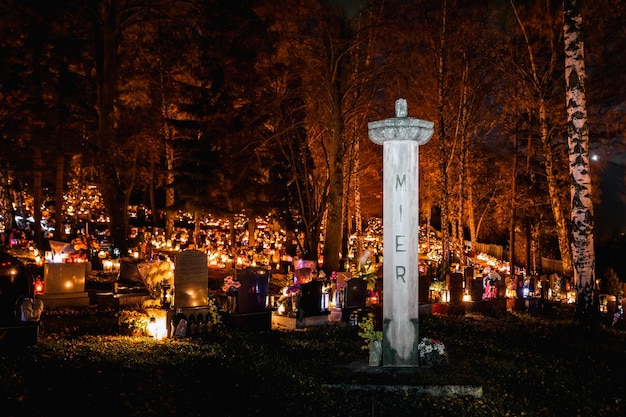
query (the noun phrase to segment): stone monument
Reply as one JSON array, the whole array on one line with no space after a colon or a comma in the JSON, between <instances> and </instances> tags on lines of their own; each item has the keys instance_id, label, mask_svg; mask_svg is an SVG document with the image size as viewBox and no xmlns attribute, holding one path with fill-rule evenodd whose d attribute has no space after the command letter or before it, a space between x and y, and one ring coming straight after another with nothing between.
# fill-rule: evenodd
<instances>
[{"instance_id":1,"label":"stone monument","mask_svg":"<svg viewBox=\"0 0 626 417\"><path fill-rule=\"evenodd\" d=\"M375 143L383 146L383 233L384 245L383 284L384 288L383 305L383 367L417 367L419 359L418 313L419 309L419 266L418 262L419 238L418 160L419 156L418 146L427 143L433 134L433 122L426 121L407 117L407 105L405 99L398 99L395 104L396 117L368 123L369 138Z\"/></svg>"}]
</instances>

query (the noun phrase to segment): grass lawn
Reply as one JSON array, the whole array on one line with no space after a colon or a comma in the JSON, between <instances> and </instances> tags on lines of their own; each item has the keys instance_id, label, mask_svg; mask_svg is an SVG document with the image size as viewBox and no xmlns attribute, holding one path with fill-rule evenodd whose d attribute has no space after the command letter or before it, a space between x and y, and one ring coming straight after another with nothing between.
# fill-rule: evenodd
<instances>
[{"instance_id":1,"label":"grass lawn","mask_svg":"<svg viewBox=\"0 0 626 417\"><path fill-rule=\"evenodd\" d=\"M420 338L426 336L444 341L449 358L448 364L440 367L414 369L410 372L356 372L348 366L367 362L367 352L362 350L357 327L334 325L292 331L274 330L263 333L250 333L222 327L209 334L192 339L155 341L149 338L120 336L112 312L87 309L45 309L38 343L19 352L0 353L0 415L18 417L60 415L147 416L395 416L626 416L626 331L608 326L583 326L568 318L531 316L521 312L508 312L496 317L473 314L454 317L434 315L420 315ZM432 384L475 384L483 387L483 397L434 397L403 389L347 389L377 385L388 388Z\"/></svg>"}]
</instances>

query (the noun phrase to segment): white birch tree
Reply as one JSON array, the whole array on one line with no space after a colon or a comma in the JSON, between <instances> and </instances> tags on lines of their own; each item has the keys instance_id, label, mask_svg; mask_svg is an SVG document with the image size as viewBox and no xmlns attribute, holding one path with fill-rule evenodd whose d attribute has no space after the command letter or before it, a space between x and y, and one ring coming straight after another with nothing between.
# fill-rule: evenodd
<instances>
[{"instance_id":1,"label":"white birch tree","mask_svg":"<svg viewBox=\"0 0 626 417\"><path fill-rule=\"evenodd\" d=\"M574 282L579 293L588 285L591 289L595 289L594 218L593 212L592 191L589 158L589 134L587 118L587 107L585 93L585 85L586 73L584 55L584 45L582 35L582 23L581 0L564 0L563 20L565 59L566 105L567 113L568 155L571 183L570 187L571 197L571 212L570 219L572 239L571 246L573 264Z\"/></svg>"}]
</instances>

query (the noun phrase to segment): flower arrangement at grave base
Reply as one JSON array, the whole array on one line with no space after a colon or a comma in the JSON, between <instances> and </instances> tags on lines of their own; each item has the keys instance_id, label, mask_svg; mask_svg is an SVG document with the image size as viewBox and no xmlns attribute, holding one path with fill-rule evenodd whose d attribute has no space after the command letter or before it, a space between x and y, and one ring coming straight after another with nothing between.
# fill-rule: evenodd
<instances>
[{"instance_id":1,"label":"flower arrangement at grave base","mask_svg":"<svg viewBox=\"0 0 626 417\"><path fill-rule=\"evenodd\" d=\"M227 312L232 314L236 313L237 309L237 298L238 290L241 286L241 282L234 279L232 275L227 275L224 279L221 289L227 296L226 302L223 306L223 310Z\"/></svg>"},{"instance_id":2,"label":"flower arrangement at grave base","mask_svg":"<svg viewBox=\"0 0 626 417\"><path fill-rule=\"evenodd\" d=\"M326 276L325 272L322 270L320 270L318 279L323 282L322 293L328 293L328 297L330 301L330 306L334 306L333 299L334 301L334 295L337 290L337 277L338 275L336 271L332 271L330 275Z\"/></svg>"},{"instance_id":3,"label":"flower arrangement at grave base","mask_svg":"<svg viewBox=\"0 0 626 417\"><path fill-rule=\"evenodd\" d=\"M297 310L298 298L300 294L301 287L299 283L295 283L295 284L287 286L283 288L281 297L278 299L277 304L278 307L277 312L279 314L287 314L293 311Z\"/></svg>"},{"instance_id":4,"label":"flower arrangement at grave base","mask_svg":"<svg viewBox=\"0 0 626 417\"><path fill-rule=\"evenodd\" d=\"M150 295L150 299L157 301L157 304L161 305L165 300L164 293L174 280L174 264L167 259L165 260L158 260L151 264L144 279L145 285ZM168 304L172 304L171 295L170 293L170 299L168 300Z\"/></svg>"},{"instance_id":5,"label":"flower arrangement at grave base","mask_svg":"<svg viewBox=\"0 0 626 417\"><path fill-rule=\"evenodd\" d=\"M132 310L124 309L117 313L118 324L119 324L121 333L129 335L142 335L146 334L150 320L150 318L147 313L137 310Z\"/></svg>"},{"instance_id":6,"label":"flower arrangement at grave base","mask_svg":"<svg viewBox=\"0 0 626 417\"><path fill-rule=\"evenodd\" d=\"M419 359L419 366L437 366L446 364L448 359L445 350L445 345L439 340L425 337L420 340L418 345Z\"/></svg>"},{"instance_id":7,"label":"flower arrangement at grave base","mask_svg":"<svg viewBox=\"0 0 626 417\"><path fill-rule=\"evenodd\" d=\"M216 296L213 294L209 294L208 299L208 304L209 310L207 316L207 325L214 326L220 324L222 320L220 313L219 303Z\"/></svg>"},{"instance_id":8,"label":"flower arrangement at grave base","mask_svg":"<svg viewBox=\"0 0 626 417\"><path fill-rule=\"evenodd\" d=\"M446 285L445 281L432 281L429 287L429 297L432 302L438 303L443 301L443 295L446 289Z\"/></svg>"}]
</instances>

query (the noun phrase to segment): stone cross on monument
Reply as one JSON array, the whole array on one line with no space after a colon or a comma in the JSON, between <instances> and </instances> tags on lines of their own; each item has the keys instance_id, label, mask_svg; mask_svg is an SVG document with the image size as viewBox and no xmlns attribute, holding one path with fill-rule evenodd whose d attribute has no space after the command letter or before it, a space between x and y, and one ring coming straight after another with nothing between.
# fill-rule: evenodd
<instances>
[{"instance_id":1,"label":"stone cross on monument","mask_svg":"<svg viewBox=\"0 0 626 417\"><path fill-rule=\"evenodd\" d=\"M407 105L405 99L397 99L396 104L396 117L368 123L369 137L372 142L383 146L383 253L384 257L383 268L383 366L407 367L418 366L419 356L418 316L419 308L419 266L418 255L419 249L418 146L427 143L433 134L433 122L426 121L407 117Z\"/></svg>"}]
</instances>

